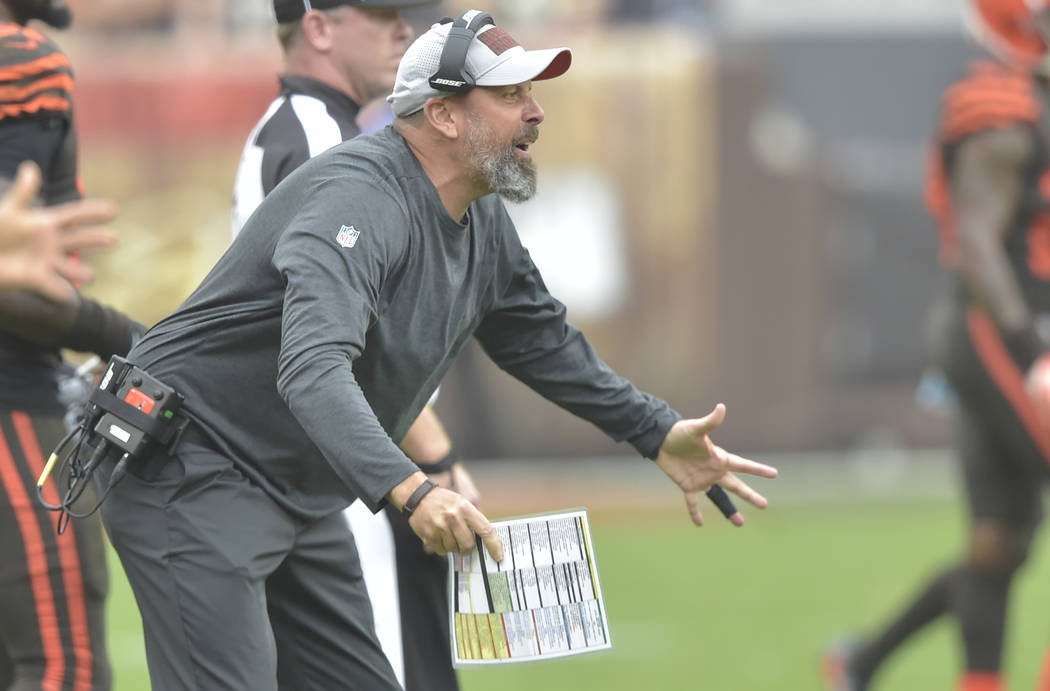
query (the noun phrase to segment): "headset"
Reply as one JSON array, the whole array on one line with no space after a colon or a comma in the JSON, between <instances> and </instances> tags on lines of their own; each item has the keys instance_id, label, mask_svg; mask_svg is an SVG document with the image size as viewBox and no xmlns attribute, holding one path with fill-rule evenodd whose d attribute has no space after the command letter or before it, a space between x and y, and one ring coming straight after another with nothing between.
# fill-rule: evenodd
<instances>
[{"instance_id":1,"label":"headset","mask_svg":"<svg viewBox=\"0 0 1050 691\"><path fill-rule=\"evenodd\" d=\"M442 91L464 93L475 87L475 79L465 71L466 58L471 43L479 31L486 26L496 24L489 13L468 10L455 20L450 17L444 17L438 24L452 23L441 54L438 70L429 79L430 87ZM476 12L472 19L468 20L467 15Z\"/></svg>"}]
</instances>

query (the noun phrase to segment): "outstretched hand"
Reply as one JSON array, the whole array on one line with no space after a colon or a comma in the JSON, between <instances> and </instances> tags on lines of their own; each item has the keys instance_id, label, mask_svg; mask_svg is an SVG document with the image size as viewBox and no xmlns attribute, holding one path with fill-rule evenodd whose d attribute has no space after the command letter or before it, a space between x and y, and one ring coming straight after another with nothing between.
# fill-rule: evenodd
<instances>
[{"instance_id":1,"label":"outstretched hand","mask_svg":"<svg viewBox=\"0 0 1050 691\"><path fill-rule=\"evenodd\" d=\"M96 226L112 219L115 213L114 203L103 200L82 200L47 208L33 208L32 204L40 188L42 175L35 164L27 161L21 164L11 187L0 199L0 286L37 292L57 301L66 300L74 291L70 283L87 282L93 277L90 266L73 258L70 253L85 248L112 245L116 239L111 233Z\"/></svg>"},{"instance_id":2,"label":"outstretched hand","mask_svg":"<svg viewBox=\"0 0 1050 691\"><path fill-rule=\"evenodd\" d=\"M673 425L659 449L655 462L683 491L687 507L694 524L703 525L703 518L699 503L700 496L716 483L759 508L765 508L769 501L738 478L734 473L745 473L767 478L775 478L778 473L776 468L749 460L726 451L712 442L708 434L721 425L725 418L726 408L720 402L711 413L701 418L680 420Z\"/></svg>"}]
</instances>

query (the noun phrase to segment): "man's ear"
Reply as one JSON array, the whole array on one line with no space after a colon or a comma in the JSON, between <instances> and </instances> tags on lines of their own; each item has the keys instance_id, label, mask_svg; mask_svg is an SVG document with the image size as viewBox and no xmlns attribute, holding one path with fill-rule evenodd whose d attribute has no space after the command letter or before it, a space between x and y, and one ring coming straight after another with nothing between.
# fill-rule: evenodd
<instances>
[{"instance_id":1,"label":"man's ear","mask_svg":"<svg viewBox=\"0 0 1050 691\"><path fill-rule=\"evenodd\" d=\"M333 40L327 16L321 10L311 10L301 17L301 25L302 39L310 44L314 49L324 52L331 50Z\"/></svg>"},{"instance_id":2,"label":"man's ear","mask_svg":"<svg viewBox=\"0 0 1050 691\"><path fill-rule=\"evenodd\" d=\"M461 109L454 108L448 97L444 98L432 97L424 104L423 111L424 116L432 127L447 138L453 140L457 139L464 133L463 128L465 121L465 112Z\"/></svg>"}]
</instances>

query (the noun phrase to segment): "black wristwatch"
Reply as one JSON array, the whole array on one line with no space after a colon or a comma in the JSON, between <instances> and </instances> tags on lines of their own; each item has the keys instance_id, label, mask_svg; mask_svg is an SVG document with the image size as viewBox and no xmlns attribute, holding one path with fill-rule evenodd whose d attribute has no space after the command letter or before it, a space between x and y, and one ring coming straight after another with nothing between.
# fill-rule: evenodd
<instances>
[{"instance_id":1,"label":"black wristwatch","mask_svg":"<svg viewBox=\"0 0 1050 691\"><path fill-rule=\"evenodd\" d=\"M432 480L427 478L411 495L405 503L401 510L402 514L407 518L411 516L418 506L423 497L439 485Z\"/></svg>"}]
</instances>

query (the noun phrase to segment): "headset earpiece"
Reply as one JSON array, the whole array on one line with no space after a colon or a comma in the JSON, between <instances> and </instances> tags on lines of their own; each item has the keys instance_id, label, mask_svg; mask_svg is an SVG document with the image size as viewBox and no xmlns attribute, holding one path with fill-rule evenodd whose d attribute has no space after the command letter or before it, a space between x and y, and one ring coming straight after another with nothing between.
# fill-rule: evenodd
<instances>
[{"instance_id":1,"label":"headset earpiece","mask_svg":"<svg viewBox=\"0 0 1050 691\"><path fill-rule=\"evenodd\" d=\"M467 92L475 86L474 79L465 71L465 62L470 45L478 31L488 25L495 25L489 13L479 12L468 22L466 16L473 10L469 10L455 20L446 17L441 20L441 24L453 22L443 48L437 72L429 78L429 83L432 88L442 91L459 92Z\"/></svg>"}]
</instances>

